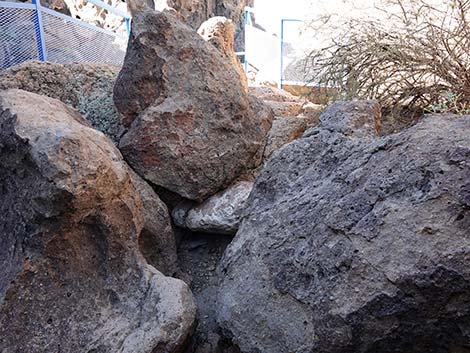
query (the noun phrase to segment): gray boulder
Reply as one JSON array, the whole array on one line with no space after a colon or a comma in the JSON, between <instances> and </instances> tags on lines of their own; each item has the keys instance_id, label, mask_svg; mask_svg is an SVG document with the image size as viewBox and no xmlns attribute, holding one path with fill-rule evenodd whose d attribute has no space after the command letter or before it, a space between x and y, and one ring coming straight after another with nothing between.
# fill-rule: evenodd
<instances>
[{"instance_id":1,"label":"gray boulder","mask_svg":"<svg viewBox=\"0 0 470 353\"><path fill-rule=\"evenodd\" d=\"M92 128L78 112L55 99L19 90L0 91L0 192L0 349L1 353L34 352L82 352L123 353L180 352L192 331L196 310L191 291L182 281L165 276L147 263L139 250L139 237L151 237L162 248L171 231L166 208L158 205L156 194L140 195L143 181L132 178L132 173L117 149L105 135ZM145 210L150 200L158 207L153 210ZM158 264L171 267L163 261Z\"/></svg>"},{"instance_id":2,"label":"gray boulder","mask_svg":"<svg viewBox=\"0 0 470 353\"><path fill-rule=\"evenodd\" d=\"M253 186L253 182L245 181L241 181L234 184L223 191L212 196L201 204L195 205L191 203L182 203L176 206L172 212L172 217L176 225L197 232L220 234L230 234L234 235L237 231L246 205L246 202Z\"/></svg>"},{"instance_id":3,"label":"gray boulder","mask_svg":"<svg viewBox=\"0 0 470 353\"><path fill-rule=\"evenodd\" d=\"M138 13L133 20L132 34L123 68L119 74L114 91L114 100L118 109L123 115L123 123L130 129L121 139L119 146L124 156L138 174L155 185L178 194L183 197L200 202L229 185L247 169L260 165L266 134L271 126L272 114L270 110L258 107L259 101L246 93L237 71L219 51L169 12L147 12Z\"/></svg>"},{"instance_id":4,"label":"gray boulder","mask_svg":"<svg viewBox=\"0 0 470 353\"><path fill-rule=\"evenodd\" d=\"M470 116L429 116L413 127L395 135L379 138L375 136L374 119L365 119L360 107L374 107L373 103L338 103L326 112L319 127L308 131L304 137L289 144L274 154L256 181L248 202L247 213L234 240L225 253L219 270L218 319L221 326L245 352L271 353L306 352L345 353L387 353L392 352L425 353L464 352L469 345L470 297ZM359 108L358 114L354 114L354 105Z\"/></svg>"}]
</instances>

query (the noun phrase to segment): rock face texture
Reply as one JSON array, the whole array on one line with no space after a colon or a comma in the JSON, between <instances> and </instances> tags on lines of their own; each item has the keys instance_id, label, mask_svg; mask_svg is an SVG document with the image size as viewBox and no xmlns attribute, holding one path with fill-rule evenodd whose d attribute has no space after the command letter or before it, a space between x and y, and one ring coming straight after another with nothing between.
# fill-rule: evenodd
<instances>
[{"instance_id":1,"label":"rock face texture","mask_svg":"<svg viewBox=\"0 0 470 353\"><path fill-rule=\"evenodd\" d=\"M286 91L271 87L250 87L249 91L252 95L265 102L265 104L271 108L276 117L290 117L301 116L305 118L309 118L313 120L318 118L319 113L322 109L322 107L318 105L310 103L305 99L291 94Z\"/></svg>"},{"instance_id":2,"label":"rock face texture","mask_svg":"<svg viewBox=\"0 0 470 353\"><path fill-rule=\"evenodd\" d=\"M162 202L151 186L139 177L136 173L129 169L131 180L142 200L143 207L142 211L144 219L144 225L142 230L138 239L140 250L149 264L153 266L166 275L171 276L180 275L179 271L175 238L172 228L168 209L164 202Z\"/></svg>"},{"instance_id":3,"label":"rock face texture","mask_svg":"<svg viewBox=\"0 0 470 353\"><path fill-rule=\"evenodd\" d=\"M272 154L281 147L294 140L301 137L304 132L310 127L315 124L315 120L308 117L276 117L273 121L272 127L268 133L267 140L263 155L263 160L267 161Z\"/></svg>"},{"instance_id":4,"label":"rock face texture","mask_svg":"<svg viewBox=\"0 0 470 353\"><path fill-rule=\"evenodd\" d=\"M243 33L244 13L244 8L247 6L254 6L254 0L164 0L169 6L176 10L181 18L194 29L197 29L205 21L212 17L218 16L222 16L232 20L234 22L236 30L235 33L235 38L237 45L237 50L242 50L244 43Z\"/></svg>"},{"instance_id":5,"label":"rock face texture","mask_svg":"<svg viewBox=\"0 0 470 353\"><path fill-rule=\"evenodd\" d=\"M114 100L118 109L124 116L123 123L130 129L122 138L119 146L126 159L138 174L158 186L169 190L189 199L201 201L227 186L246 169L259 165L266 134L271 126L272 114L269 109L259 109L260 102L247 96L235 70L216 48L206 42L196 33L168 12L142 12L133 19L133 27L124 66L118 77L114 91Z\"/></svg>"},{"instance_id":6,"label":"rock face texture","mask_svg":"<svg viewBox=\"0 0 470 353\"><path fill-rule=\"evenodd\" d=\"M168 0L167 2L169 6L175 9L185 21L188 24L193 28L196 29L205 21L211 17L218 16L223 16L233 20L234 23L238 24L243 22L244 8L253 5L253 1L249 0L244 0L240 1L234 0Z\"/></svg>"},{"instance_id":7,"label":"rock face texture","mask_svg":"<svg viewBox=\"0 0 470 353\"><path fill-rule=\"evenodd\" d=\"M113 103L113 87L119 70L115 67L101 64L86 64L76 63L64 65L46 62L28 62L0 72L0 89L20 89L57 99L77 109L97 129L108 135L113 141L117 142L119 137L121 128L119 115Z\"/></svg>"},{"instance_id":8,"label":"rock face texture","mask_svg":"<svg viewBox=\"0 0 470 353\"><path fill-rule=\"evenodd\" d=\"M304 136L281 149L272 157L256 181L248 202L247 214L234 240L227 250L219 270L221 282L218 300L218 321L244 352L272 353L307 352L346 353L358 352L371 353L408 352L413 353L461 351L470 344L468 331L470 316L470 254L470 116L430 116L411 128L398 134L380 138L374 136L375 116L370 113L367 120L363 111L375 107L369 101L356 110L353 103L339 104L326 111L319 127L308 131Z\"/></svg>"},{"instance_id":9,"label":"rock face texture","mask_svg":"<svg viewBox=\"0 0 470 353\"><path fill-rule=\"evenodd\" d=\"M139 251L139 239L144 231L153 232L144 210L147 196L142 200L128 167L123 161L119 152L107 137L95 130L75 111L57 100L18 90L9 90L0 92L0 196L0 351L5 353L28 352L178 352L190 334L195 315L194 301L188 287L181 281L165 276L147 263ZM163 232L166 225L162 224L156 231Z\"/></svg>"},{"instance_id":10,"label":"rock face texture","mask_svg":"<svg viewBox=\"0 0 470 353\"><path fill-rule=\"evenodd\" d=\"M368 138L374 137L380 135L382 123L381 106L377 101L359 101L357 102L339 102L334 104L324 111L320 117L320 124L330 130L338 132L353 139ZM307 131L307 135L311 135Z\"/></svg>"},{"instance_id":11,"label":"rock face texture","mask_svg":"<svg viewBox=\"0 0 470 353\"><path fill-rule=\"evenodd\" d=\"M299 98L293 95L286 91L277 88L271 87L257 86L250 87L250 93L251 93L258 98L264 101L279 102L298 102Z\"/></svg>"},{"instance_id":12,"label":"rock face texture","mask_svg":"<svg viewBox=\"0 0 470 353\"><path fill-rule=\"evenodd\" d=\"M228 59L239 75L239 79L243 84L246 91L248 92L248 82L243 68L240 61L236 55L234 49L234 43L235 27L232 21L222 16L218 16L209 19L202 24L198 30L198 34L205 40L214 46Z\"/></svg>"},{"instance_id":13,"label":"rock face texture","mask_svg":"<svg viewBox=\"0 0 470 353\"><path fill-rule=\"evenodd\" d=\"M246 202L251 191L254 180L261 171L263 166L274 152L286 144L300 137L308 129L318 124L320 114L317 106L310 111L305 108L299 116L283 117L275 117L267 136L262 158L262 163L258 168L250 170L240 177L238 181L224 190L210 197L201 204L189 202L181 202L172 210L172 216L176 225L196 232L234 235L237 231L246 206ZM256 87L250 88L252 96L257 96L270 102L284 102L284 99L298 100L298 98L278 89ZM359 103L355 103L353 108L346 104L340 109L362 109L365 116L380 118L380 108L378 111L379 115L377 117L375 108L379 108L377 104L372 102L366 102L364 107ZM257 107L261 115L267 114L266 110L270 109L268 105L261 104L259 99Z\"/></svg>"},{"instance_id":14,"label":"rock face texture","mask_svg":"<svg viewBox=\"0 0 470 353\"><path fill-rule=\"evenodd\" d=\"M249 195L253 186L253 182L245 181L241 181L231 186L225 190L212 196L201 204L194 206L193 204L183 203L174 208L172 212L172 217L176 225L197 232L234 235L237 231Z\"/></svg>"}]
</instances>

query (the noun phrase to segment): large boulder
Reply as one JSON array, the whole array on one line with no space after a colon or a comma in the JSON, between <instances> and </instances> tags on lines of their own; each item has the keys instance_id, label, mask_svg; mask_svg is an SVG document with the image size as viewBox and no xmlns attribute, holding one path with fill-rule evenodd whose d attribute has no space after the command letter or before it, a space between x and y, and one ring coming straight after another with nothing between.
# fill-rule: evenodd
<instances>
[{"instance_id":1,"label":"large boulder","mask_svg":"<svg viewBox=\"0 0 470 353\"><path fill-rule=\"evenodd\" d=\"M236 234L246 206L247 200L252 188L253 182L262 170L263 166L274 152L286 144L300 137L308 129L318 124L320 113L316 110L305 114L293 117L275 117L266 139L261 165L254 169L250 169L233 184L226 189L210 197L200 204L192 202L183 201L176 204L172 212L172 216L176 225L197 232L217 234ZM377 118L376 113L377 103L368 102L362 106L355 104L355 108L361 111L362 116L369 116L372 122ZM261 110L269 107L265 106Z\"/></svg>"},{"instance_id":2,"label":"large boulder","mask_svg":"<svg viewBox=\"0 0 470 353\"><path fill-rule=\"evenodd\" d=\"M245 7L253 4L252 0L203 0L167 0L169 6L175 9L180 15L192 28L196 29L205 21L211 17L218 16L224 16L234 21L238 25L243 23L244 11Z\"/></svg>"},{"instance_id":3,"label":"large boulder","mask_svg":"<svg viewBox=\"0 0 470 353\"><path fill-rule=\"evenodd\" d=\"M265 86L250 86L250 92L254 95L260 99L264 101L279 102L299 102L300 98L284 90L273 87Z\"/></svg>"},{"instance_id":4,"label":"large boulder","mask_svg":"<svg viewBox=\"0 0 470 353\"><path fill-rule=\"evenodd\" d=\"M105 133L114 141L118 141L121 131L120 117L113 103L113 88L119 69L115 67L103 64L84 64L80 63L62 64L46 62L28 62L0 72L0 89L19 89L58 99L75 108L97 129Z\"/></svg>"},{"instance_id":5,"label":"large boulder","mask_svg":"<svg viewBox=\"0 0 470 353\"><path fill-rule=\"evenodd\" d=\"M470 315L470 178L470 116L429 116L413 127L398 134L380 138L376 136L374 119L365 119L362 113L354 114L354 103L340 103L324 114L320 127L309 130L303 137L287 145L274 154L256 181L248 202L246 214L235 239L225 253L219 271L221 283L218 296L218 321L244 352L272 353L305 352L344 353L350 352L381 353L397 352L424 353L464 352L470 343L469 329ZM365 103L373 109L374 103Z\"/></svg>"},{"instance_id":6,"label":"large boulder","mask_svg":"<svg viewBox=\"0 0 470 353\"><path fill-rule=\"evenodd\" d=\"M167 277L146 262L139 250L139 238L146 232L167 232L168 215L153 220L164 224L151 226L145 208L148 202L137 191L141 188L112 142L103 134L93 129L76 111L57 100L18 90L9 90L0 92L0 192L2 201L0 207L0 351L5 353L26 352L179 352L192 331L195 315L195 307L191 292L185 284L179 280Z\"/></svg>"},{"instance_id":7,"label":"large boulder","mask_svg":"<svg viewBox=\"0 0 470 353\"><path fill-rule=\"evenodd\" d=\"M147 12L138 13L134 18L132 32L124 65L118 77L114 91L114 100L118 109L124 116L123 123L130 129L121 139L119 146L126 159L141 176L156 185L189 199L201 201L227 186L245 170L259 165L266 135L271 125L272 115L270 110L259 106L260 102L253 97L248 97L236 71L214 46L204 41L199 35L169 12Z\"/></svg>"}]
</instances>

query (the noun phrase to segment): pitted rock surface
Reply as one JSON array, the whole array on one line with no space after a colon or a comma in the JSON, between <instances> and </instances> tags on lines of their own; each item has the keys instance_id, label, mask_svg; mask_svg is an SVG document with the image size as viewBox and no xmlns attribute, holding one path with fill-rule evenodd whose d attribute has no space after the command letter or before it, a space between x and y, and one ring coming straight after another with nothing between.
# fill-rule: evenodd
<instances>
[{"instance_id":1,"label":"pitted rock surface","mask_svg":"<svg viewBox=\"0 0 470 353\"><path fill-rule=\"evenodd\" d=\"M236 71L227 59L213 46L202 39L199 35L169 12L147 12L139 13L133 20L133 27L125 62L114 89L114 99L118 109L124 116L123 123L130 129L121 139L119 146L124 156L138 174L155 185L193 200L201 201L226 187L245 171L260 164L266 136L273 118L271 110L265 108L262 102L247 95Z\"/></svg>"},{"instance_id":2,"label":"pitted rock surface","mask_svg":"<svg viewBox=\"0 0 470 353\"><path fill-rule=\"evenodd\" d=\"M129 169L118 150L104 134L93 129L77 111L54 99L19 90L0 91L0 192L2 201L0 207L0 351L4 353L31 352L101 352L105 353L126 352L180 352L192 331L196 312L194 300L188 287L182 281L165 276L147 263L139 250L139 239L146 230L148 237L160 238L158 245L163 247L169 222L165 207L147 212L143 208L148 204L143 198L157 198L156 195L141 196ZM155 217L151 227L149 215ZM152 212L163 212L157 218Z\"/></svg>"},{"instance_id":3,"label":"pitted rock surface","mask_svg":"<svg viewBox=\"0 0 470 353\"><path fill-rule=\"evenodd\" d=\"M415 126L398 134L380 138L376 136L374 120L355 113L350 103L339 103L336 107L326 112L319 127L310 130L301 138L280 149L269 161L256 181L248 202L247 213L234 240L228 248L219 269L218 319L220 324L244 352L262 352L389 353L393 352L426 353L462 352L469 345L470 295L470 173L470 116L429 116ZM370 102L358 102L366 109L375 106Z\"/></svg>"}]
</instances>

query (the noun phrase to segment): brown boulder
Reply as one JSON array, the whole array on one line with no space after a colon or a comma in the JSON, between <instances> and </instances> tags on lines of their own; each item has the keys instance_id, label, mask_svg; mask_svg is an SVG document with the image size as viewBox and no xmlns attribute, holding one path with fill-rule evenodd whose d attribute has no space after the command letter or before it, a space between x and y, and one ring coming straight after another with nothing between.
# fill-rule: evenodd
<instances>
[{"instance_id":1,"label":"brown boulder","mask_svg":"<svg viewBox=\"0 0 470 353\"><path fill-rule=\"evenodd\" d=\"M164 202L160 199L151 186L136 174L133 170L129 168L129 173L133 184L142 199L143 207L142 211L144 219L144 225L138 240L140 250L144 256L147 262L166 275L171 276L179 276L180 274L178 263L175 237L172 227L168 209Z\"/></svg>"},{"instance_id":2,"label":"brown boulder","mask_svg":"<svg viewBox=\"0 0 470 353\"><path fill-rule=\"evenodd\" d=\"M107 137L92 128L76 111L57 100L18 90L9 90L0 92L0 187L2 199L0 206L0 350L5 353L22 352L174 352L181 348L191 331L195 314L195 308L191 293L183 282L165 276L147 263L139 251L138 240L144 230L151 232L145 212L146 203L119 152ZM154 231L165 232L166 225L162 224ZM165 214L159 218L165 223Z\"/></svg>"},{"instance_id":3,"label":"brown boulder","mask_svg":"<svg viewBox=\"0 0 470 353\"><path fill-rule=\"evenodd\" d=\"M272 87L264 86L254 86L249 88L251 93L258 98L264 101L281 102L299 102L300 98L284 90Z\"/></svg>"},{"instance_id":4,"label":"brown boulder","mask_svg":"<svg viewBox=\"0 0 470 353\"><path fill-rule=\"evenodd\" d=\"M227 186L246 169L259 165L265 137L271 125L272 118L271 111L267 109L251 108L261 103L247 95L236 71L217 49L203 40L200 36L169 12L142 12L133 19L133 27L125 62L115 85L114 98L117 107L124 117L123 123L130 128L120 141L120 150L137 173L154 184L176 193L186 198L201 201Z\"/></svg>"}]
</instances>

